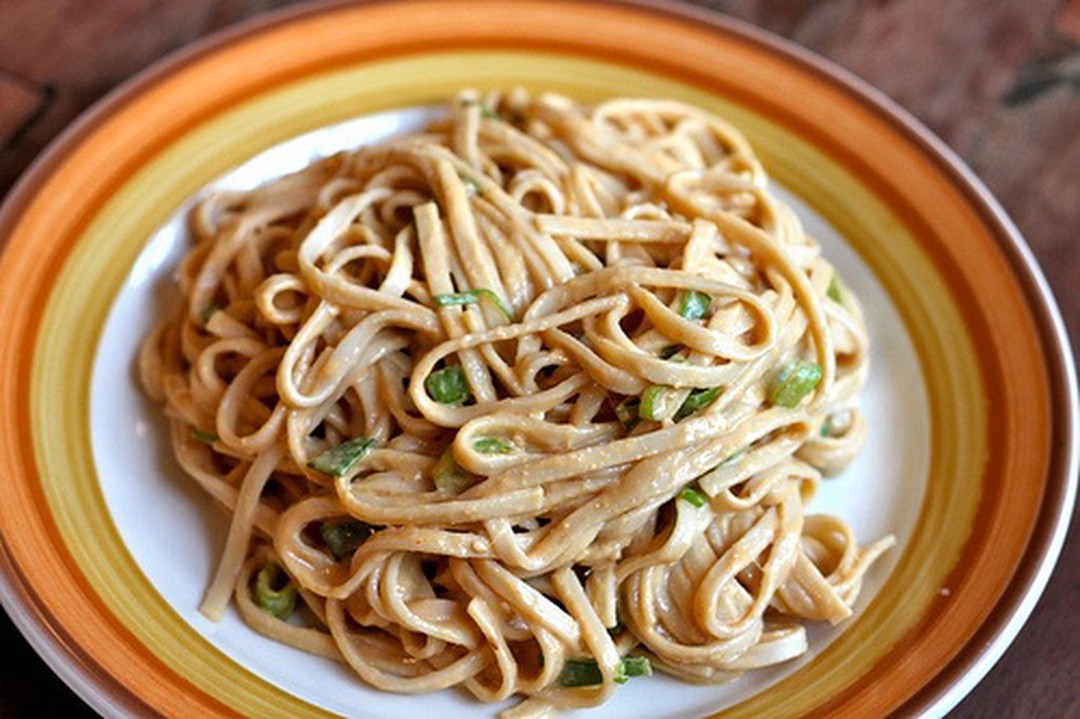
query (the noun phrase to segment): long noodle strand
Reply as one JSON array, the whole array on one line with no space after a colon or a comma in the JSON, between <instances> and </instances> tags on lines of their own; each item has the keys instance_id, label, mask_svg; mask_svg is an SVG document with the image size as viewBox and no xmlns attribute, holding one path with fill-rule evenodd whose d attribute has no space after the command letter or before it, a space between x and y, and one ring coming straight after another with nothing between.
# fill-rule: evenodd
<instances>
[{"instance_id":1,"label":"long noodle strand","mask_svg":"<svg viewBox=\"0 0 1080 719\"><path fill-rule=\"evenodd\" d=\"M233 516L226 547L202 608L216 620L234 593L240 613L257 632L345 663L370 685L411 694L458 686L485 702L524 697L505 717L546 717L561 707L596 705L617 690L634 656L689 682L718 682L806 651L805 621L839 622L849 616L865 575L892 537L861 548L842 519L804 513L819 480L850 463L867 431L857 400L868 371L868 341L860 307L789 208L772 196L762 167L742 135L721 119L677 102L623 99L585 108L562 96L462 91L444 117L419 134L398 137L329 158L251 191L210 195L191 214L194 246L179 268L180 309L148 335L140 357L143 384L171 419L174 450L183 468ZM590 681L567 680L566 667L583 662L596 670Z\"/></svg>"}]
</instances>

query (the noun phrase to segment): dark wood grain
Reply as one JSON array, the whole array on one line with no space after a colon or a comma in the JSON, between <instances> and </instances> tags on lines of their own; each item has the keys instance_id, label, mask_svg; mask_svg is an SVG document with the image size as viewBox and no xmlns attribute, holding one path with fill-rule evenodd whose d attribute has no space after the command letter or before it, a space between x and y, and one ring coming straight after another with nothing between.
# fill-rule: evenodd
<instances>
[{"instance_id":1,"label":"dark wood grain","mask_svg":"<svg viewBox=\"0 0 1080 719\"><path fill-rule=\"evenodd\" d=\"M834 60L884 91L939 134L984 180L1023 231L1056 293L1076 349L1080 349L1080 120L1080 0L877 0L725 0L699 3L788 37ZM4 195L33 158L84 109L127 78L178 47L260 12L291 4L291 0L4 0L0 12L0 195ZM1073 604L1080 596L1080 542L1068 541L1058 567L1029 622L1006 655L952 715L965 718L1080 717L1080 616ZM0 680L0 717L81 716L91 712L53 675L5 617L0 620L0 643L5 653Z\"/></svg>"}]
</instances>

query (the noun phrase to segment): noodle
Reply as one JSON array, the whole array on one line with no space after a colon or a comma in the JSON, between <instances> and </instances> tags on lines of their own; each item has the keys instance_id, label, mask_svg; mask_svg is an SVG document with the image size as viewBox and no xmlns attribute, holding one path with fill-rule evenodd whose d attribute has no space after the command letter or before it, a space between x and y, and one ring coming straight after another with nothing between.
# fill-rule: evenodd
<instances>
[{"instance_id":1,"label":"noodle","mask_svg":"<svg viewBox=\"0 0 1080 719\"><path fill-rule=\"evenodd\" d=\"M526 698L503 715L519 719L602 702L627 678L658 669L692 682L717 682L798 656L808 648L802 620L837 623L849 616L866 572L893 537L860 548L843 520L803 514L822 474L837 473L853 458L866 432L856 397L868 374L868 342L859 305L788 207L770 195L761 165L739 133L717 117L675 102L623 99L586 109L563 97L460 92L446 115L423 131L334 156L248 192L223 192L205 198L189 217L195 243L179 269L182 306L148 335L139 360L145 391L166 406L177 461L233 517L227 543L200 610L217 620L234 594L239 613L256 631L299 648L345 662L373 687L411 694L458 686L484 701Z\"/></svg>"}]
</instances>

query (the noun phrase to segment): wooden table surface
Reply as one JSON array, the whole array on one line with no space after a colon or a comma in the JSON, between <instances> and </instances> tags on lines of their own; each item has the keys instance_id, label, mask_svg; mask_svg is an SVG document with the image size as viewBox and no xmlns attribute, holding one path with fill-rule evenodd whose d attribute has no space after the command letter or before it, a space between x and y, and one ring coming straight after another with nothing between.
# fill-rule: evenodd
<instances>
[{"instance_id":1,"label":"wooden table surface","mask_svg":"<svg viewBox=\"0 0 1080 719\"><path fill-rule=\"evenodd\" d=\"M1055 291L1077 350L1080 334L1080 98L1080 0L722 0L701 3L789 38L833 60L877 86L922 120L963 157L1004 205L1027 238ZM270 9L294 4L288 0L3 0L0 4L0 197L44 148L82 110L151 62L196 39ZM951 717L1080 717L1080 621L1073 603L1080 599L1080 549L1074 530L1045 593L1023 631L999 663ZM81 716L91 712L49 671L5 616L0 616L0 641L4 654L0 683L0 717Z\"/></svg>"}]
</instances>

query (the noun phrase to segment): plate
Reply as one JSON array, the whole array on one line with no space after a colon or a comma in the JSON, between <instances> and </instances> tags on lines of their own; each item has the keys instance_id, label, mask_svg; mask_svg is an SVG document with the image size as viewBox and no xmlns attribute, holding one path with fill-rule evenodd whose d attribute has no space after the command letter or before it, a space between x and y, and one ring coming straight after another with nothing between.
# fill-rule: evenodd
<instances>
[{"instance_id":1,"label":"plate","mask_svg":"<svg viewBox=\"0 0 1080 719\"><path fill-rule=\"evenodd\" d=\"M158 413L137 390L132 359L186 243L183 210L210 187L248 187L334 151L419 126L459 87L551 89L587 102L623 95L679 98L724 115L746 133L776 183L866 306L873 345L871 380L863 394L872 436L857 460L841 477L824 483L809 510L840 513L864 542L891 531L900 542L869 575L854 618L836 628L814 627L807 656L724 687L692 687L664 677L629 683L594 716L760 716L941 714L961 698L998 658L1032 609L1060 549L1076 489L1076 381L1059 316L1024 243L989 195L940 143L877 93L795 47L720 18L676 8L596 2L449 2L317 6L274 16L183 52L122 88L70 129L19 184L0 213L0 317L0 466L8 491L0 510L0 594L9 613L46 660L94 708L107 715L390 716L495 714L455 692L408 698L371 690L337 664L278 645L250 631L234 613L213 625L195 611L223 539L226 521L173 465Z\"/></svg>"}]
</instances>

